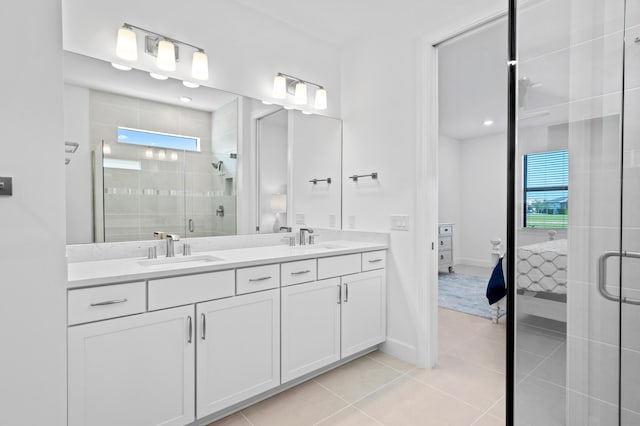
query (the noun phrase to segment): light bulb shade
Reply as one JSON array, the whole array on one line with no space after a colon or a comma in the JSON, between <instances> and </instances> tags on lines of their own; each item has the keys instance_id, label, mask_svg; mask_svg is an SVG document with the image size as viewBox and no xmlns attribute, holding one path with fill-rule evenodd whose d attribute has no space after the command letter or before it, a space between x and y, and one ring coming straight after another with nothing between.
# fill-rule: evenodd
<instances>
[{"instance_id":1,"label":"light bulb shade","mask_svg":"<svg viewBox=\"0 0 640 426\"><path fill-rule=\"evenodd\" d=\"M323 88L318 88L315 93L315 109L320 110L326 110L327 108L327 93L325 89Z\"/></svg>"},{"instance_id":2,"label":"light bulb shade","mask_svg":"<svg viewBox=\"0 0 640 426\"><path fill-rule=\"evenodd\" d=\"M130 28L125 27L121 27L118 31L116 49L116 55L120 58L130 61L134 61L138 59L137 48L137 42L136 33Z\"/></svg>"},{"instance_id":3,"label":"light bulb shade","mask_svg":"<svg viewBox=\"0 0 640 426\"><path fill-rule=\"evenodd\" d=\"M193 53L192 62L192 78L203 81L209 79L209 72L208 59L207 54L203 51L197 51Z\"/></svg>"},{"instance_id":4,"label":"light bulb shade","mask_svg":"<svg viewBox=\"0 0 640 426\"><path fill-rule=\"evenodd\" d=\"M165 71L176 71L175 48L174 44L171 41L165 40L160 40L158 44L157 63L158 68Z\"/></svg>"},{"instance_id":5,"label":"light bulb shade","mask_svg":"<svg viewBox=\"0 0 640 426\"><path fill-rule=\"evenodd\" d=\"M277 99L285 99L287 94L286 85L286 79L283 75L278 75L274 77L273 92L273 97Z\"/></svg>"},{"instance_id":6,"label":"light bulb shade","mask_svg":"<svg viewBox=\"0 0 640 426\"><path fill-rule=\"evenodd\" d=\"M302 82L298 82L296 85L295 92L294 101L296 105L305 105L307 102L307 88L306 84Z\"/></svg>"}]
</instances>

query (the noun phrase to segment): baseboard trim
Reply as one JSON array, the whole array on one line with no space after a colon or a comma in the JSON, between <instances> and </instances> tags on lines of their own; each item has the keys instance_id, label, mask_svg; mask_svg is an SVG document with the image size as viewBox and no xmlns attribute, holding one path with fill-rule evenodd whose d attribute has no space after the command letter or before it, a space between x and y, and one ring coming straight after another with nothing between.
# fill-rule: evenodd
<instances>
[{"instance_id":1,"label":"baseboard trim","mask_svg":"<svg viewBox=\"0 0 640 426\"><path fill-rule=\"evenodd\" d=\"M386 341L380 345L379 349L384 352L410 364L417 365L418 356L416 347L407 343L393 338L387 337Z\"/></svg>"}]
</instances>

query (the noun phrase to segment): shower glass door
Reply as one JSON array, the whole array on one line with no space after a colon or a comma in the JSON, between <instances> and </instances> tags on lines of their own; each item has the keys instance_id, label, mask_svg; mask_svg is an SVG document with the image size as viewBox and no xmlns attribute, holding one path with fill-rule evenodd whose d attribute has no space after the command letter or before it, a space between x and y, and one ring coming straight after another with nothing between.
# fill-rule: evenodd
<instances>
[{"instance_id":1,"label":"shower glass door","mask_svg":"<svg viewBox=\"0 0 640 426\"><path fill-rule=\"evenodd\" d=\"M516 294L514 425L640 425L640 0L532 0L518 2L517 12L518 74L517 172L515 185L516 213L515 282Z\"/></svg>"}]
</instances>

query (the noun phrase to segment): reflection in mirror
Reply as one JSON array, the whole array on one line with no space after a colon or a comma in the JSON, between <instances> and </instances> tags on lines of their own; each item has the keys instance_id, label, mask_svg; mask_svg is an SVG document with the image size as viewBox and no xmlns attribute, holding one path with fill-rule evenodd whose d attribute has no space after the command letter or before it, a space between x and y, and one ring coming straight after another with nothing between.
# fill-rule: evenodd
<instances>
[{"instance_id":1,"label":"reflection in mirror","mask_svg":"<svg viewBox=\"0 0 640 426\"><path fill-rule=\"evenodd\" d=\"M169 232L184 237L220 236L259 232L278 232L281 226L305 225L319 227L340 228L341 194L341 120L267 106L256 100L207 87L187 88L174 79L160 81L139 70L117 71L106 62L65 51L65 141L79 143L78 151L68 155L67 176L67 240L69 244L153 239L153 231ZM274 129L281 124L278 143L259 131L269 129L271 120ZM308 180L333 176L334 184L320 183L314 185Z\"/></svg>"}]
</instances>

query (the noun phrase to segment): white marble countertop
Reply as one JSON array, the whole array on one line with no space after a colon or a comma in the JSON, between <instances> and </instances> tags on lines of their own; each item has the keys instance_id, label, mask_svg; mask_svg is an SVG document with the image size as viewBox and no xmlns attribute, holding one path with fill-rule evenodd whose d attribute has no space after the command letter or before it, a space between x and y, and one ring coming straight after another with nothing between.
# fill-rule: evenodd
<instances>
[{"instance_id":1,"label":"white marble countertop","mask_svg":"<svg viewBox=\"0 0 640 426\"><path fill-rule=\"evenodd\" d=\"M312 258L327 257L353 253L387 249L388 244L345 240L337 240L323 242L316 245L291 247L287 245L267 246L196 252L189 256L195 261L187 261L187 257L178 255L173 259L179 262L150 265L141 265L147 258L131 258L87 261L68 264L68 288L87 287L108 284L134 281L231 269L266 264L287 262ZM210 256L220 259L213 261L199 261L205 256ZM159 256L159 260L165 259Z\"/></svg>"}]
</instances>

